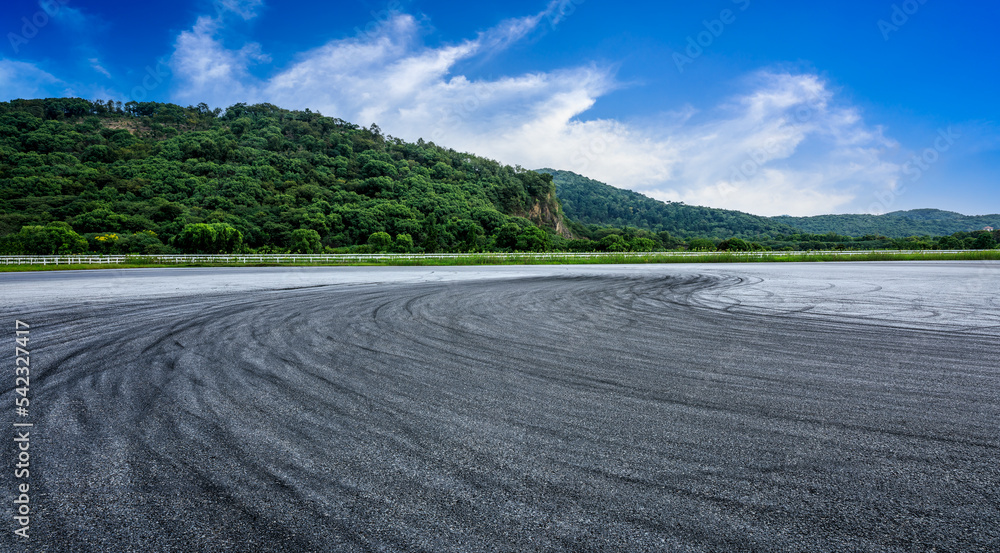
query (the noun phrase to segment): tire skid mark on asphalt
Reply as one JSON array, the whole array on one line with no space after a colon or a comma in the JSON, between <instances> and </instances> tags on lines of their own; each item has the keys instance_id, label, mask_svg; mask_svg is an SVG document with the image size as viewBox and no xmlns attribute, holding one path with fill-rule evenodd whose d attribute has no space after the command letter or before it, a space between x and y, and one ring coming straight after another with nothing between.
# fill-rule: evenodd
<instances>
[{"instance_id":1,"label":"tire skid mark on asphalt","mask_svg":"<svg viewBox=\"0 0 1000 553\"><path fill-rule=\"evenodd\" d=\"M165 550L297 551L662 549L666 543L691 550L852 550L919 541L945 549L986 550L998 537L996 434L998 378L989 356L999 350L979 329L964 335L948 320L932 329L908 329L894 323L826 313L788 313L746 305L761 278L689 275L666 277L585 277L381 286L364 290L320 287L149 302L140 308L95 310L90 330L83 309L73 312L72 339L45 347L42 361L60 359L38 392L51 405L44 485L62 513L38 539L83 551L124 550L132 536L157 536ZM123 526L82 533L79 529L124 516ZM908 535L883 520L909 521ZM936 511L920 511L919 502L937 502ZM938 480L947 469L951 483Z\"/></svg>"}]
</instances>

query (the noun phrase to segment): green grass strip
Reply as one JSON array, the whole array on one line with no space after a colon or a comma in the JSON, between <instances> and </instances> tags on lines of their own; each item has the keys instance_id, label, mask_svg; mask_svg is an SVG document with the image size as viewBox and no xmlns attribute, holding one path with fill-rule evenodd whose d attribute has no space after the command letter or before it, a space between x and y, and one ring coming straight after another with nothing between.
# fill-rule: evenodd
<instances>
[{"instance_id":1,"label":"green grass strip","mask_svg":"<svg viewBox=\"0 0 1000 553\"><path fill-rule=\"evenodd\" d=\"M703 254L685 255L666 253L651 253L644 255L627 255L612 253L583 257L554 254L543 257L528 255L509 255L503 256L486 253L471 254L446 258L424 257L390 258L368 261L348 260L310 261L279 263L258 262L238 263L227 262L161 263L151 258L129 258L125 263L107 264L44 264L0 265L0 272L10 272L123 268L210 267L349 266L437 266L601 264L698 263L772 263L795 262L860 262L883 261L971 261L1000 260L1000 250L990 250L951 252L937 252L930 250L918 253L883 251L854 254L836 252L796 253L785 255L778 253L707 252Z\"/></svg>"}]
</instances>

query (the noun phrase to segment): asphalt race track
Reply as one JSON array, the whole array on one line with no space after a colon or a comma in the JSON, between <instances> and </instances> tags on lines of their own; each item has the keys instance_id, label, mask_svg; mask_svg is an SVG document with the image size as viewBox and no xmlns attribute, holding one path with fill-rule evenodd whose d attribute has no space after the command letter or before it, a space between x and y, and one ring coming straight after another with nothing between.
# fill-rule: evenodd
<instances>
[{"instance_id":1,"label":"asphalt race track","mask_svg":"<svg viewBox=\"0 0 1000 553\"><path fill-rule=\"evenodd\" d=\"M987 262L505 267L182 269L0 274L2 340L6 341L0 416L4 429L0 551L129 552L428 551L984 551L1000 551L1000 264ZM16 536L13 422L31 421L31 522L28 540ZM30 417L14 416L14 319L31 324Z\"/></svg>"}]
</instances>

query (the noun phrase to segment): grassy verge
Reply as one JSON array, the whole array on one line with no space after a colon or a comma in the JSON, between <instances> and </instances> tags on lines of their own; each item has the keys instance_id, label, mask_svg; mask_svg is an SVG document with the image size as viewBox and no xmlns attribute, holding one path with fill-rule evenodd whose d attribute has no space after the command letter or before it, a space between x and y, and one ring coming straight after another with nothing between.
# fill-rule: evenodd
<instances>
[{"instance_id":1,"label":"grassy verge","mask_svg":"<svg viewBox=\"0 0 1000 553\"><path fill-rule=\"evenodd\" d=\"M958 260L1000 260L1000 250L986 250L984 251L907 253L890 251L859 254L824 253L783 255L779 254L758 255L748 253L708 252L698 255L677 255L652 253L640 256L615 254L611 253L587 258L554 255L550 257L540 258L525 256L498 257L487 254L471 254L465 257L448 259L419 259L389 260L378 263L353 263L353 265L512 265L567 264L633 264L656 263L731 263L806 262L883 261Z\"/></svg>"},{"instance_id":2,"label":"grassy verge","mask_svg":"<svg viewBox=\"0 0 1000 553\"><path fill-rule=\"evenodd\" d=\"M122 264L80 264L58 265L49 264L15 265L0 265L0 272L8 272L126 268L199 267L262 267L285 266L432 266L586 264L698 263L842 262L891 261L1000 260L1000 250L984 250L982 251L944 252L929 251L918 253L884 251L859 254L849 254L830 252L811 254L777 254L759 255L747 253L711 252L695 255L674 255L667 253L651 253L647 255L626 255L610 253L591 257L562 256L555 254L542 258L527 255L502 257L489 254L473 254L451 258L420 258L394 259L360 262L236 263L179 263L173 264L159 263L149 258L133 258Z\"/></svg>"}]
</instances>

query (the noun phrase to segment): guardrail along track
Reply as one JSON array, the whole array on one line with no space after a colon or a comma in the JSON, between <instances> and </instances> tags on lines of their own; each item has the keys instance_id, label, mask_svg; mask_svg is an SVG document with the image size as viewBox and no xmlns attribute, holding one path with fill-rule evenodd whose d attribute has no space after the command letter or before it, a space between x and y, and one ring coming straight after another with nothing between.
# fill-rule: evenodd
<instances>
[{"instance_id":1,"label":"guardrail along track","mask_svg":"<svg viewBox=\"0 0 1000 553\"><path fill-rule=\"evenodd\" d=\"M430 259L460 259L464 258L510 260L596 259L601 258L649 258L727 256L752 258L799 256L851 256L881 254L902 255L927 255L931 257L950 254L966 253L966 250L850 250L846 251L799 251L731 252L610 252L485 253L381 254L272 254L268 255L248 254L151 255L94 255L0 256L0 265L70 265L179 264L340 264Z\"/></svg>"}]
</instances>

